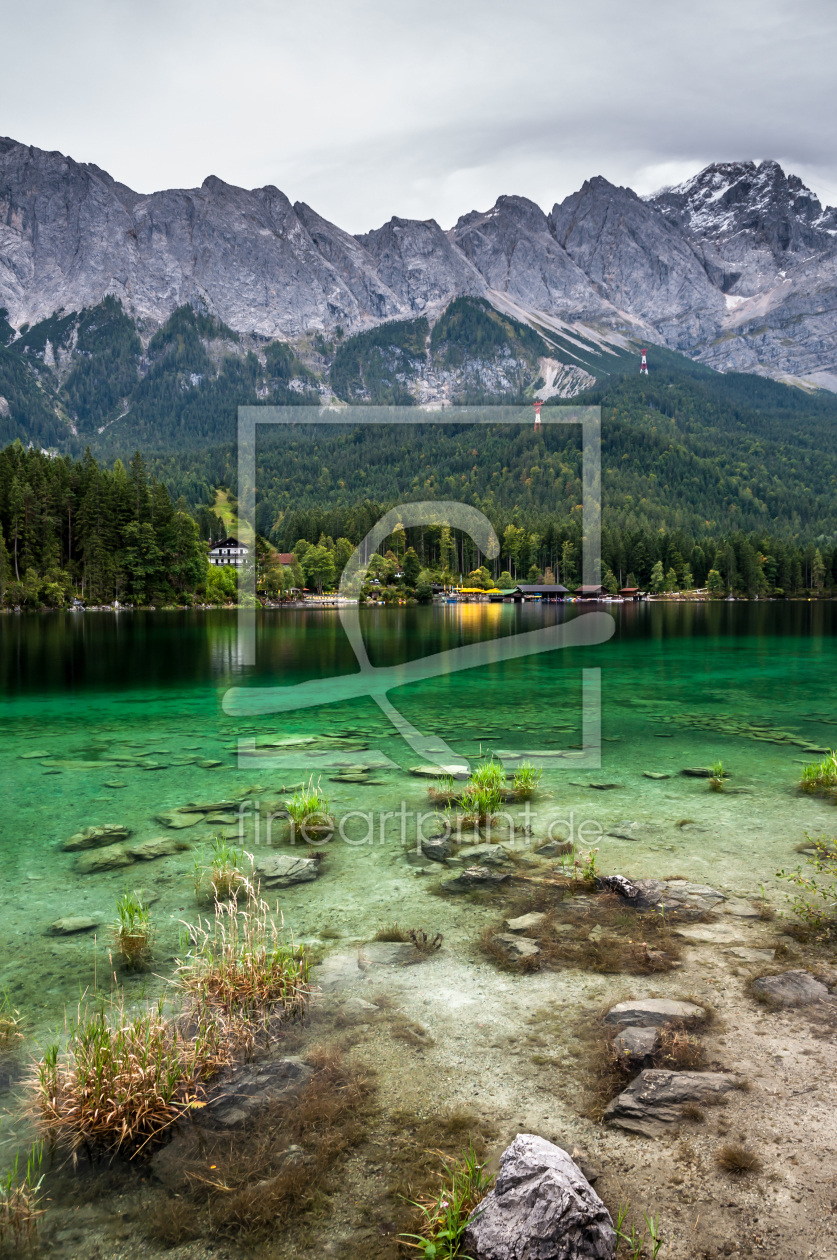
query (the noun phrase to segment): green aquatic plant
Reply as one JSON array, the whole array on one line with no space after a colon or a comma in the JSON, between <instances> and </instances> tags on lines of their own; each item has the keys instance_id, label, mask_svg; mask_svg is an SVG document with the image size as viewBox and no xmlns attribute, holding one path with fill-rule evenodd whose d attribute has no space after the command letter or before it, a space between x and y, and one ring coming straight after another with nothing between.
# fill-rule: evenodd
<instances>
[{"instance_id":1,"label":"green aquatic plant","mask_svg":"<svg viewBox=\"0 0 837 1260\"><path fill-rule=\"evenodd\" d=\"M203 850L195 860L194 873L195 892L198 899L208 897L212 900L223 901L234 895L241 884L246 881L253 868L253 858L243 847L238 848L231 844L222 836L212 836L209 852Z\"/></svg>"},{"instance_id":2,"label":"green aquatic plant","mask_svg":"<svg viewBox=\"0 0 837 1260\"><path fill-rule=\"evenodd\" d=\"M535 794L542 775L542 769L533 767L529 762L524 762L515 770L513 778L513 789L516 798L522 800L530 799Z\"/></svg>"},{"instance_id":3,"label":"green aquatic plant","mask_svg":"<svg viewBox=\"0 0 837 1260\"><path fill-rule=\"evenodd\" d=\"M831 934L837 926L837 842L824 836L813 840L805 833L808 844L812 850L804 858L812 873L806 873L800 865L793 872L780 869L776 876L793 884L801 891L789 899L792 911L809 929L824 936Z\"/></svg>"},{"instance_id":4,"label":"green aquatic plant","mask_svg":"<svg viewBox=\"0 0 837 1260\"><path fill-rule=\"evenodd\" d=\"M723 764L720 760L713 763L711 767L711 774L708 781L710 789L714 791L723 791L724 789L726 776L723 768Z\"/></svg>"},{"instance_id":5,"label":"green aquatic plant","mask_svg":"<svg viewBox=\"0 0 837 1260\"><path fill-rule=\"evenodd\" d=\"M581 879L585 882L590 883L594 883L597 876L597 859L598 847L589 849L589 852L580 859L576 859L574 864L576 871L580 870Z\"/></svg>"},{"instance_id":6,"label":"green aquatic plant","mask_svg":"<svg viewBox=\"0 0 837 1260\"><path fill-rule=\"evenodd\" d=\"M503 801L503 791L496 786L473 783L469 781L457 802L465 825L474 826L490 822L500 811Z\"/></svg>"},{"instance_id":7,"label":"green aquatic plant","mask_svg":"<svg viewBox=\"0 0 837 1260\"><path fill-rule=\"evenodd\" d=\"M314 787L312 775L308 783L283 802L291 822L292 840L296 838L297 831L301 832L303 839L310 843L314 842L308 833L312 831L316 833L328 833L324 838L329 838L334 827L334 821L330 813L330 803L328 795L320 786L319 780Z\"/></svg>"},{"instance_id":8,"label":"green aquatic plant","mask_svg":"<svg viewBox=\"0 0 837 1260\"><path fill-rule=\"evenodd\" d=\"M803 767L799 786L802 791L814 794L837 795L837 751L833 750L820 762L814 762Z\"/></svg>"},{"instance_id":9,"label":"green aquatic plant","mask_svg":"<svg viewBox=\"0 0 837 1260\"><path fill-rule=\"evenodd\" d=\"M632 1220L629 1234L627 1230L627 1216L630 1209L630 1201L620 1204L617 1213L616 1232L617 1246L623 1243L631 1260L640 1260L646 1253L646 1239L650 1244L650 1260L658 1260L663 1243L659 1222L659 1214L649 1216L644 1213L645 1229L641 1231L637 1229L636 1222Z\"/></svg>"},{"instance_id":10,"label":"green aquatic plant","mask_svg":"<svg viewBox=\"0 0 837 1260\"><path fill-rule=\"evenodd\" d=\"M131 892L126 891L115 903L118 917L111 930L114 947L124 965L130 969L140 969L146 966L151 956L151 937L152 933L150 911L144 899L142 889Z\"/></svg>"},{"instance_id":11,"label":"green aquatic plant","mask_svg":"<svg viewBox=\"0 0 837 1260\"><path fill-rule=\"evenodd\" d=\"M15 1249L14 1254L19 1254L22 1247L31 1244L39 1216L44 1212L38 1205L43 1176L40 1172L43 1160L43 1142L33 1144L27 1156L25 1174L20 1167L20 1151L16 1152L12 1167L0 1181L0 1246L4 1247L11 1242Z\"/></svg>"},{"instance_id":12,"label":"green aquatic plant","mask_svg":"<svg viewBox=\"0 0 837 1260\"><path fill-rule=\"evenodd\" d=\"M422 1196L418 1201L408 1201L420 1212L423 1219L420 1234L403 1234L399 1237L408 1246L419 1250L427 1260L469 1260L461 1251L463 1237L471 1214L493 1186L494 1176L486 1173L484 1164L480 1163L471 1141L468 1151L459 1159L451 1162L442 1161L443 1171L440 1175L442 1185L436 1194Z\"/></svg>"},{"instance_id":13,"label":"green aquatic plant","mask_svg":"<svg viewBox=\"0 0 837 1260\"><path fill-rule=\"evenodd\" d=\"M489 790L503 790L505 783L505 772L501 763L491 760L478 764L469 776L467 785Z\"/></svg>"}]
</instances>

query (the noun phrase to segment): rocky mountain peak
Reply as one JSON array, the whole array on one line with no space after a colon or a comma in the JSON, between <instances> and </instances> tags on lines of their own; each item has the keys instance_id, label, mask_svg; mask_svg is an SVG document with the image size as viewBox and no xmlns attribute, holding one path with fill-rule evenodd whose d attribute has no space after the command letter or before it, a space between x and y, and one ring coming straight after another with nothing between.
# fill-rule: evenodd
<instances>
[{"instance_id":1,"label":"rocky mountain peak","mask_svg":"<svg viewBox=\"0 0 837 1260\"><path fill-rule=\"evenodd\" d=\"M828 229L837 227L837 211L830 208L824 210L815 194L795 175L786 175L780 164L772 159L758 163L747 161L712 164L682 184L661 191L646 200L671 222L695 240L716 243L724 256L740 259L742 249L772 254L779 264L785 254L809 254L830 247Z\"/></svg>"},{"instance_id":2,"label":"rocky mountain peak","mask_svg":"<svg viewBox=\"0 0 837 1260\"><path fill-rule=\"evenodd\" d=\"M478 271L489 288L528 310L536 310L566 318L605 318L615 314L553 236L543 210L528 198L506 195L499 198L491 209L485 212L473 211L461 217L448 235Z\"/></svg>"}]
</instances>

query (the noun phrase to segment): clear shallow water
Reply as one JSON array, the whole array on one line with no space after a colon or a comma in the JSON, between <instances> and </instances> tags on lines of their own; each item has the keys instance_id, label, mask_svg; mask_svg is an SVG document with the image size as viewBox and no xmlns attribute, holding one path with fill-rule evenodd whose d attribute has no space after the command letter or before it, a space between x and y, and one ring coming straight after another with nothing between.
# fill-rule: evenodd
<instances>
[{"instance_id":1,"label":"clear shallow water","mask_svg":"<svg viewBox=\"0 0 837 1260\"><path fill-rule=\"evenodd\" d=\"M60 1023L81 992L111 974L105 930L58 939L48 934L50 923L66 914L89 914L109 923L120 892L139 885L156 900L155 976L171 973L184 921L197 914L192 878L195 854L217 826L166 833L155 815L190 801L221 801L259 783L269 797L289 782L321 774L338 817L351 810L376 813L375 845L334 845L321 880L282 893L281 908L295 935L314 939L327 926L361 938L396 916L422 922L432 913L455 938L456 910L428 895L429 880L417 880L405 862L396 820L378 826L380 811L427 810L426 784L406 771L417 760L371 699L361 699L277 716L237 719L224 714L221 702L229 686L280 685L354 672L356 661L334 612L272 612L259 618L259 667L250 671L239 664L235 613L60 614L0 617L0 758L4 801L0 819L0 984L25 1016L29 1045ZM493 749L571 749L581 743L581 669L602 669L602 770L580 772L569 762L545 770L532 831L539 840L555 818L597 823L587 836L600 846L600 867L633 875L682 874L750 895L790 861L806 830L837 832L834 808L795 793L798 763L837 743L837 604L614 605L615 635L601 646L552 652L414 684L390 696L406 719L472 759ZM570 609L478 605L366 611L363 624L373 664L394 664L478 640L530 630L575 613ZM368 745L368 752L346 753L350 763L381 752L393 765L372 775L375 785L337 783L313 760L282 772L236 766L237 738L347 732ZM59 845L82 827L108 822L125 823L138 841L177 833L194 851L105 873L82 875ZM722 760L740 793L711 794L703 781L680 777L681 768ZM131 995L160 982L118 974ZM639 841L606 834L627 822L639 823ZM127 756L155 767L117 765L111 758ZM366 824L356 817L346 834L361 837ZM592 781L619 785L606 792L589 787ZM652 780L644 771L672 776Z\"/></svg>"}]
</instances>

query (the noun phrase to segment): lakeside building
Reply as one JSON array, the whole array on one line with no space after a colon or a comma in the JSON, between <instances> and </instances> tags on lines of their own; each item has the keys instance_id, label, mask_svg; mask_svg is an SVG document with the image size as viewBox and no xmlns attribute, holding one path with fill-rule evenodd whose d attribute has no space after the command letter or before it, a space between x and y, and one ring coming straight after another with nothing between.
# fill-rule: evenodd
<instances>
[{"instance_id":1,"label":"lakeside building","mask_svg":"<svg viewBox=\"0 0 837 1260\"><path fill-rule=\"evenodd\" d=\"M209 561L210 565L225 567L241 567L249 554L249 548L233 537L228 537L212 547L209 553Z\"/></svg>"}]
</instances>

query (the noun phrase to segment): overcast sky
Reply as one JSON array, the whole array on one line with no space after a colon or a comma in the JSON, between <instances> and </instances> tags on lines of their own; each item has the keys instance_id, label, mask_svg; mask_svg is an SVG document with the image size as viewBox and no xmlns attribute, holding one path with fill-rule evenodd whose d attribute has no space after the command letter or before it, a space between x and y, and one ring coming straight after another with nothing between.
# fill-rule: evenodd
<instances>
[{"instance_id":1,"label":"overcast sky","mask_svg":"<svg viewBox=\"0 0 837 1260\"><path fill-rule=\"evenodd\" d=\"M644 194L687 177L711 161L773 157L806 180L825 203L837 204L837 6L833 0L647 0L640 4L606 0L294 0L0 0L0 134L97 164L139 191L199 185L209 173L248 188L272 183L354 233L378 226L393 215L436 219L446 228L470 208L486 209L503 193L525 194L547 209L597 173Z\"/></svg>"}]
</instances>

